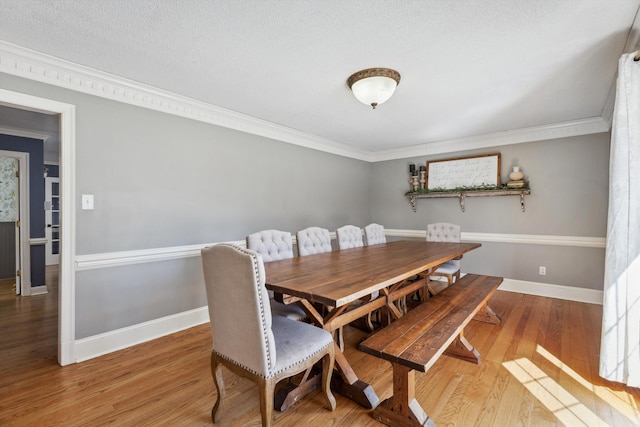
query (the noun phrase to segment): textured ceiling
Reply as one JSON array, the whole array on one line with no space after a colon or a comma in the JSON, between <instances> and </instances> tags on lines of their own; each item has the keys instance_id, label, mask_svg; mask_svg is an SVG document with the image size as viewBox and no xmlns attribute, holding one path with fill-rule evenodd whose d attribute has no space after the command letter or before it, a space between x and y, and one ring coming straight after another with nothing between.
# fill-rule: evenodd
<instances>
[{"instance_id":1,"label":"textured ceiling","mask_svg":"<svg viewBox=\"0 0 640 427\"><path fill-rule=\"evenodd\" d=\"M601 116L640 0L502 0L466 1L328 0L318 1L108 0L45 1L23 0L0 0L0 39L4 41L311 134L370 151L399 148ZM354 71L371 67L393 67L403 77L394 96L375 111L356 101L345 82Z\"/></svg>"}]
</instances>

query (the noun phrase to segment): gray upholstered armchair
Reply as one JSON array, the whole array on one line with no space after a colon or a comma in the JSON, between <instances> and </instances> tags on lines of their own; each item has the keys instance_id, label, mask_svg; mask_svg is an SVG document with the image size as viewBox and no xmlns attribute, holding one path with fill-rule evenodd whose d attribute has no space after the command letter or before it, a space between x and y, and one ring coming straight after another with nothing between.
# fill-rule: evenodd
<instances>
[{"instance_id":1,"label":"gray upholstered armchair","mask_svg":"<svg viewBox=\"0 0 640 427\"><path fill-rule=\"evenodd\" d=\"M364 227L364 232L366 244L368 246L378 244L386 243L386 238L385 233L384 226L376 223L372 223Z\"/></svg>"},{"instance_id":2,"label":"gray upholstered armchair","mask_svg":"<svg viewBox=\"0 0 640 427\"><path fill-rule=\"evenodd\" d=\"M332 251L330 232L326 229L318 227L309 227L299 231L296 233L298 252L299 256L304 256L328 252Z\"/></svg>"},{"instance_id":3,"label":"gray upholstered armchair","mask_svg":"<svg viewBox=\"0 0 640 427\"><path fill-rule=\"evenodd\" d=\"M446 277L448 282L433 282L428 279L428 287L429 291L433 296L452 284L460 277L460 260L450 260L443 264L429 275L432 276ZM426 240L434 242L460 242L461 227L457 225L448 223L435 223L428 224Z\"/></svg>"},{"instance_id":4,"label":"gray upholstered armchair","mask_svg":"<svg viewBox=\"0 0 640 427\"><path fill-rule=\"evenodd\" d=\"M253 250L260 254L264 262L268 262L285 259L293 258L294 255L293 250L292 236L290 232L275 230L263 230L246 236L246 245L248 249ZM295 304L285 304L274 299L273 292L269 291L269 295L272 315L284 316L296 320L302 320L306 318L306 314L302 308Z\"/></svg>"},{"instance_id":5,"label":"gray upholstered armchair","mask_svg":"<svg viewBox=\"0 0 640 427\"><path fill-rule=\"evenodd\" d=\"M336 230L336 234L338 246L340 250L355 248L364 246L362 231L360 228L352 225L346 225L341 227Z\"/></svg>"},{"instance_id":6,"label":"gray upholstered armchair","mask_svg":"<svg viewBox=\"0 0 640 427\"><path fill-rule=\"evenodd\" d=\"M254 381L258 386L263 426L270 426L274 402L274 387L278 381L312 368L316 362L323 360L322 385L323 395L330 410L335 409L335 400L330 390L330 383L334 362L334 343L330 333L317 327L280 316L271 316L265 281L264 265L261 256L254 251L231 244L221 244L205 248L201 251L213 340L211 356L211 368L218 395L212 411L213 422L220 421L220 409L225 393L223 378L221 369L223 365L236 374Z\"/></svg>"}]
</instances>

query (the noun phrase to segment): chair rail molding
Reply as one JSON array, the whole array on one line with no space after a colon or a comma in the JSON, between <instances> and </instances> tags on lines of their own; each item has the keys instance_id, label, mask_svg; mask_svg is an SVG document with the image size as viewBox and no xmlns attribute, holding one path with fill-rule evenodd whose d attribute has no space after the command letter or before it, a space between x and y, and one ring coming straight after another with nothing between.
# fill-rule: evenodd
<instances>
[{"instance_id":1,"label":"chair rail molding","mask_svg":"<svg viewBox=\"0 0 640 427\"><path fill-rule=\"evenodd\" d=\"M167 247L115 252L81 255L75 256L75 263L76 271L80 271L162 261L200 256L200 250L205 247L223 242L215 242L184 246ZM461 241L505 243L544 245L596 248L606 248L606 238L596 237L564 236L542 235L512 234L461 232ZM413 238L426 239L426 230L394 229L385 229L385 235L390 237ZM246 243L242 240L224 242L231 243L244 247ZM330 232L332 240L336 239L336 232ZM297 244L294 235L292 243Z\"/></svg>"},{"instance_id":2,"label":"chair rail molding","mask_svg":"<svg viewBox=\"0 0 640 427\"><path fill-rule=\"evenodd\" d=\"M507 243L539 245L566 246L596 248L606 248L606 238L602 237L567 236L545 235L517 234L493 233L466 232L461 232L461 241L491 242L498 243ZM417 238L426 239L426 230L386 229L385 234L390 237Z\"/></svg>"}]
</instances>

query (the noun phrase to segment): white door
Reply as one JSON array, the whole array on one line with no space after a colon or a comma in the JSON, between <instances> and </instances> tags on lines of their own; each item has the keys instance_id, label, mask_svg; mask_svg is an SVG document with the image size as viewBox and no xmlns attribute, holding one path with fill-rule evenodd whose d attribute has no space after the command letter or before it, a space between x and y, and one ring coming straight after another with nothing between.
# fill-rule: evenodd
<instances>
[{"instance_id":1,"label":"white door","mask_svg":"<svg viewBox=\"0 0 640 427\"><path fill-rule=\"evenodd\" d=\"M59 178L55 177L47 177L45 180L45 222L46 226L45 235L47 242L45 246L45 259L46 265L55 265L59 264L60 245L60 203Z\"/></svg>"}]
</instances>

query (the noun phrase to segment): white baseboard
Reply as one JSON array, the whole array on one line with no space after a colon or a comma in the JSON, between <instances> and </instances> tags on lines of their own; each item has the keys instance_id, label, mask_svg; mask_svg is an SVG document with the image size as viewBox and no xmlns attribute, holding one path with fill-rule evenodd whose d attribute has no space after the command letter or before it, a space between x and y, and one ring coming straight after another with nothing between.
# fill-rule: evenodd
<instances>
[{"instance_id":1,"label":"white baseboard","mask_svg":"<svg viewBox=\"0 0 640 427\"><path fill-rule=\"evenodd\" d=\"M501 290L526 294L566 300L603 305L603 291L590 289L543 283L509 279L505 279L498 289Z\"/></svg>"},{"instance_id":2,"label":"white baseboard","mask_svg":"<svg viewBox=\"0 0 640 427\"><path fill-rule=\"evenodd\" d=\"M204 306L199 308L153 320L75 341L75 350L76 362L80 362L145 342L193 327L204 323L209 322L208 308Z\"/></svg>"},{"instance_id":3,"label":"white baseboard","mask_svg":"<svg viewBox=\"0 0 640 427\"><path fill-rule=\"evenodd\" d=\"M603 291L597 290L536 282L518 280L505 278L499 287L498 290L559 299L603 305ZM446 281L446 277L439 277L430 279L433 280ZM468 273L461 273L462 278Z\"/></svg>"},{"instance_id":4,"label":"white baseboard","mask_svg":"<svg viewBox=\"0 0 640 427\"><path fill-rule=\"evenodd\" d=\"M48 291L46 285L41 285L39 286L31 287L31 296L46 294L48 293Z\"/></svg>"},{"instance_id":5,"label":"white baseboard","mask_svg":"<svg viewBox=\"0 0 640 427\"><path fill-rule=\"evenodd\" d=\"M76 362L81 362L174 333L205 323L209 321L208 310L206 306L184 312L86 338L75 341L75 348ZM509 279L504 279L499 290L581 302L602 305L603 292L596 290Z\"/></svg>"}]
</instances>

